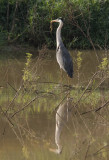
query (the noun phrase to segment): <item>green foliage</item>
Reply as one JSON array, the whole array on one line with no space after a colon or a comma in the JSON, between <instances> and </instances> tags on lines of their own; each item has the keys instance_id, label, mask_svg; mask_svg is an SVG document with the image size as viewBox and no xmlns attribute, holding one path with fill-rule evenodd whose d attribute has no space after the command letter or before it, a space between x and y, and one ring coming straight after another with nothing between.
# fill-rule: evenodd
<instances>
[{"instance_id":1,"label":"green foliage","mask_svg":"<svg viewBox=\"0 0 109 160\"><path fill-rule=\"evenodd\" d=\"M103 57L101 64L99 65L99 69L103 71L107 70L108 63L108 59L105 57L104 59Z\"/></svg>"},{"instance_id":2,"label":"green foliage","mask_svg":"<svg viewBox=\"0 0 109 160\"><path fill-rule=\"evenodd\" d=\"M77 62L77 70L78 84L78 89L79 89L80 85L80 71L82 63L82 59L83 61L82 56L82 52L78 51L76 62ZM79 91L79 90L78 90L78 91Z\"/></svg>"},{"instance_id":3,"label":"green foliage","mask_svg":"<svg viewBox=\"0 0 109 160\"><path fill-rule=\"evenodd\" d=\"M17 0L19 1L13 0L1 0L0 3L0 44L2 45L7 42L12 43L16 42L19 43L28 43L40 48L43 44L47 44L48 48L55 47L55 33L56 29L54 26L52 35L51 36L50 29L50 20L59 17L65 17L64 25L62 33L63 40L68 47L75 48L81 48L85 49L88 48L92 48L92 42L95 47L109 48L109 22L108 18L109 8L109 1L107 0L102 1L102 0L67 0L61 0L57 1L53 0Z\"/></svg>"},{"instance_id":4,"label":"green foliage","mask_svg":"<svg viewBox=\"0 0 109 160\"><path fill-rule=\"evenodd\" d=\"M32 54L28 53L25 54L27 55L26 60L25 67L23 71L24 72L23 77L24 82L29 81L31 81L32 77L30 69L31 60Z\"/></svg>"},{"instance_id":5,"label":"green foliage","mask_svg":"<svg viewBox=\"0 0 109 160\"><path fill-rule=\"evenodd\" d=\"M82 62L82 56L81 58L82 52L78 51L77 58L77 66L78 72L80 70Z\"/></svg>"}]
</instances>

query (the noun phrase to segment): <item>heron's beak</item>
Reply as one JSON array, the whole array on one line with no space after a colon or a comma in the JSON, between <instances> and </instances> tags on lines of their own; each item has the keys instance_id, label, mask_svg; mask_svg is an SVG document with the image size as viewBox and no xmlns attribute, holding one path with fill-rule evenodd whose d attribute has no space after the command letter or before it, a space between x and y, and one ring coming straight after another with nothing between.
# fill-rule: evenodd
<instances>
[{"instance_id":1,"label":"heron's beak","mask_svg":"<svg viewBox=\"0 0 109 160\"><path fill-rule=\"evenodd\" d=\"M53 20L49 23L58 22L57 20Z\"/></svg>"},{"instance_id":2,"label":"heron's beak","mask_svg":"<svg viewBox=\"0 0 109 160\"><path fill-rule=\"evenodd\" d=\"M52 23L54 22L58 22L58 20L52 20L50 23L50 29L52 33Z\"/></svg>"}]
</instances>

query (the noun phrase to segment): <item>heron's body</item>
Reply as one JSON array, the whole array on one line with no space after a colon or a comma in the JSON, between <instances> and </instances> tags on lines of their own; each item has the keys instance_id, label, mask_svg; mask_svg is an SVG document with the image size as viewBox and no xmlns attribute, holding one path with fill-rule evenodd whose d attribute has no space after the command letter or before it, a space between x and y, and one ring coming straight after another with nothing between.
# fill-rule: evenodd
<instances>
[{"instance_id":1,"label":"heron's body","mask_svg":"<svg viewBox=\"0 0 109 160\"><path fill-rule=\"evenodd\" d=\"M67 72L68 75L71 79L73 76L73 65L71 57L67 50L64 46L61 46L57 49L56 54L57 61L59 64L61 69L62 69L66 72Z\"/></svg>"},{"instance_id":2,"label":"heron's body","mask_svg":"<svg viewBox=\"0 0 109 160\"><path fill-rule=\"evenodd\" d=\"M59 25L56 32L56 41L57 45L56 50L56 58L59 65L61 69L62 69L66 72L67 72L68 75L71 79L73 76L73 64L72 59L68 51L65 47L62 40L61 35L61 31L63 24L62 20L60 18L56 20L51 21L54 22L59 22Z\"/></svg>"}]
</instances>

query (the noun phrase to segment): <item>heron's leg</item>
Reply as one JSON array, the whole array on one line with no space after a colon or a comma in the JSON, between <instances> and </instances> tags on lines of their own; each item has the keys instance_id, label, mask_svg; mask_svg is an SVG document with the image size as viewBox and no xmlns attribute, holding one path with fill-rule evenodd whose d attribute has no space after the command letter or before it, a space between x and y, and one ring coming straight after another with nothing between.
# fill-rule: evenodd
<instances>
[{"instance_id":1,"label":"heron's leg","mask_svg":"<svg viewBox=\"0 0 109 160\"><path fill-rule=\"evenodd\" d=\"M67 84L68 87L68 98L70 95L70 80L68 76L67 77L68 86Z\"/></svg>"},{"instance_id":2,"label":"heron's leg","mask_svg":"<svg viewBox=\"0 0 109 160\"><path fill-rule=\"evenodd\" d=\"M60 67L61 73L61 86L63 83L62 84L63 81L63 72L61 68Z\"/></svg>"},{"instance_id":3,"label":"heron's leg","mask_svg":"<svg viewBox=\"0 0 109 160\"><path fill-rule=\"evenodd\" d=\"M63 92L63 71L60 67L61 72L60 83L61 88L61 92ZM61 98L62 98L62 97L61 96Z\"/></svg>"},{"instance_id":4,"label":"heron's leg","mask_svg":"<svg viewBox=\"0 0 109 160\"><path fill-rule=\"evenodd\" d=\"M69 106L68 105L69 105L67 101L67 122L68 122L69 116Z\"/></svg>"},{"instance_id":5,"label":"heron's leg","mask_svg":"<svg viewBox=\"0 0 109 160\"><path fill-rule=\"evenodd\" d=\"M70 84L69 78L67 75L68 79L68 88Z\"/></svg>"}]
</instances>

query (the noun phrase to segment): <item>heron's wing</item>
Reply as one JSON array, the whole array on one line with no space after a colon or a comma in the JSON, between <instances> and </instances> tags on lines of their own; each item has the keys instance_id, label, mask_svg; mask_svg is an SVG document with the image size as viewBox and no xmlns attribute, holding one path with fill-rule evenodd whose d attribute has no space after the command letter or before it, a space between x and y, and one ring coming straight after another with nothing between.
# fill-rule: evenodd
<instances>
[{"instance_id":1,"label":"heron's wing","mask_svg":"<svg viewBox=\"0 0 109 160\"><path fill-rule=\"evenodd\" d=\"M68 74L69 76L73 74L73 64L72 59L67 49L66 49L64 46L60 48L61 52L62 52L63 60L64 68Z\"/></svg>"}]
</instances>

